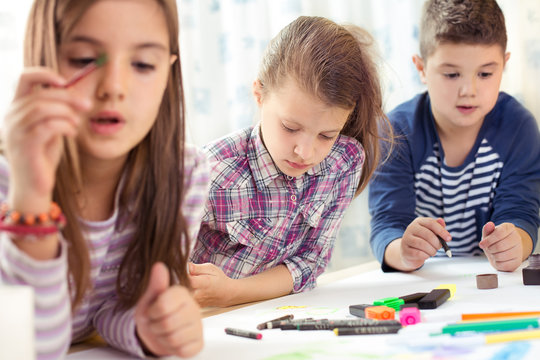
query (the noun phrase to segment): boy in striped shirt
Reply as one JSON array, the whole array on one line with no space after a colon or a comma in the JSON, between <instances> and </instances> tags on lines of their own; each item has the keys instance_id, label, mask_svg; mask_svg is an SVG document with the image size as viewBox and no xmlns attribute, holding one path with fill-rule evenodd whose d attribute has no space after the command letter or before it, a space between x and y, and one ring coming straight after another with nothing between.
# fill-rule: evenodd
<instances>
[{"instance_id":1,"label":"boy in striped shirt","mask_svg":"<svg viewBox=\"0 0 540 360\"><path fill-rule=\"evenodd\" d=\"M371 221L371 246L384 271L412 271L422 266L427 258L442 254L440 238L447 242L453 254L460 256L485 254L494 268L503 271L514 271L536 246L539 221L540 185L540 138L535 118L515 99L499 90L503 70L510 54L505 52L507 39L503 13L494 0L431 0L425 3L420 32L420 56L414 56L413 61L423 82L427 85L427 91L400 105L388 115L398 138L395 152L378 169L370 185L369 198Z\"/></svg>"}]
</instances>

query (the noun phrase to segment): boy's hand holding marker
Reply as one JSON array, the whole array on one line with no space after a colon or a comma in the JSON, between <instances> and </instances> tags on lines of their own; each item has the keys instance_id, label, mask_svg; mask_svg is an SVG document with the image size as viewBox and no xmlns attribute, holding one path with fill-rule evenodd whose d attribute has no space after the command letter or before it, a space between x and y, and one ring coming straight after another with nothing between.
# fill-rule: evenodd
<instances>
[{"instance_id":1,"label":"boy's hand holding marker","mask_svg":"<svg viewBox=\"0 0 540 360\"><path fill-rule=\"evenodd\" d=\"M402 271L412 271L422 266L427 259L435 255L443 245L439 237L444 241L451 241L451 234L446 230L444 220L440 218L436 219L424 217L417 217L406 229L400 242L396 241L388 246L400 245L399 253L403 267ZM450 249L446 254L451 255Z\"/></svg>"},{"instance_id":2,"label":"boy's hand holding marker","mask_svg":"<svg viewBox=\"0 0 540 360\"><path fill-rule=\"evenodd\" d=\"M202 327L200 309L196 302L185 287L178 285L170 285L170 277L168 269L161 263L155 263L152 269L148 286L146 291L137 304L135 312L136 332L144 347L153 354L158 356L173 355L184 357L193 356L201 350L203 345Z\"/></svg>"}]
</instances>

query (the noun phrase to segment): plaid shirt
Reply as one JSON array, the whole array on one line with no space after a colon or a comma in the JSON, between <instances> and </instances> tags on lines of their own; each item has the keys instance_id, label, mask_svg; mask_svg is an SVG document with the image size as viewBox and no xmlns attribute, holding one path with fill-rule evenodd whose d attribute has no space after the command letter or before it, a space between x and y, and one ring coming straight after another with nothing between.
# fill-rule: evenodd
<instances>
[{"instance_id":1,"label":"plaid shirt","mask_svg":"<svg viewBox=\"0 0 540 360\"><path fill-rule=\"evenodd\" d=\"M342 218L354 195L359 183L364 156L363 148L355 139L340 135L325 159L306 173L296 178L287 176L276 167L260 136L260 125L237 132L208 145L204 149L209 157L211 173L211 188L199 234L191 259L195 263L209 262L219 266L230 278L242 278L259 273L282 264L286 265L292 276L294 283L293 292L299 292L316 287L316 279L324 270L330 259L334 244Z\"/></svg>"}]
</instances>

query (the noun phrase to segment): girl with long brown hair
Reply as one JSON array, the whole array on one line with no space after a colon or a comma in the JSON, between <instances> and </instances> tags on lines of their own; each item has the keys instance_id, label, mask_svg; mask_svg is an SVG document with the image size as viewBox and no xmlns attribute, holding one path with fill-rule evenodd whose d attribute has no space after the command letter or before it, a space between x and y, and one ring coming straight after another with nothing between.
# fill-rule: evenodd
<instances>
[{"instance_id":1,"label":"girl with long brown hair","mask_svg":"<svg viewBox=\"0 0 540 360\"><path fill-rule=\"evenodd\" d=\"M186 266L191 240L196 237L207 191L208 175L205 155L184 144L184 103L179 53L177 8L174 0L36 0L29 16L25 49L25 70L21 76L2 130L3 155L0 159L0 199L4 202L0 211L0 274L3 283L29 285L35 289L36 343L38 359L63 357L71 341L79 341L97 331L108 344L140 357L146 354L190 356L202 349L202 327L199 308L190 293Z\"/></svg>"},{"instance_id":2,"label":"girl with long brown hair","mask_svg":"<svg viewBox=\"0 0 540 360\"><path fill-rule=\"evenodd\" d=\"M261 119L257 125L226 137L206 146L210 158L212 184L205 214L189 268L195 297L200 304L224 306L274 297L310 289L316 285L316 278L326 269L342 219L353 198L365 188L379 159L379 129L388 129L382 106L382 94L374 58L371 36L356 26L341 26L323 17L300 17L283 29L270 43L264 56L258 77L253 85L253 95L259 107Z\"/></svg>"}]
</instances>

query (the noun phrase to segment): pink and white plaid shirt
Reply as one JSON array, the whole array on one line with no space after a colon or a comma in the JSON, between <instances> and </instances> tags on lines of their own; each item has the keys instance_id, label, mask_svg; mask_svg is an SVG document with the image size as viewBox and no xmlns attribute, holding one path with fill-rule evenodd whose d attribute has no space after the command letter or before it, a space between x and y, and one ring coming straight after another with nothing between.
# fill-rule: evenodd
<instances>
[{"instance_id":1,"label":"pink and white plaid shirt","mask_svg":"<svg viewBox=\"0 0 540 360\"><path fill-rule=\"evenodd\" d=\"M209 262L219 266L230 278L241 278L256 274L285 263L293 278L294 284L293 292L299 292L315 287L317 278L325 269L330 259L339 227L345 211L353 198L358 185L364 160L364 149L355 139L340 135L325 159L306 173L296 178L287 176L276 167L260 136L260 125L240 131L211 143L204 148L209 158L211 173L211 188L199 234L191 259L195 263Z\"/></svg>"}]
</instances>

